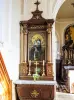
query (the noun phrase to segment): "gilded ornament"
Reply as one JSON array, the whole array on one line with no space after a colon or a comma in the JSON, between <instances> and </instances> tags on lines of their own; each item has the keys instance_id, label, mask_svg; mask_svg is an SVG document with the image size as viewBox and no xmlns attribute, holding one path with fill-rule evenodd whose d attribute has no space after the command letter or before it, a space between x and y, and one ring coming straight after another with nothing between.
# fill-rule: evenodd
<instances>
[{"instance_id":1,"label":"gilded ornament","mask_svg":"<svg viewBox=\"0 0 74 100\"><path fill-rule=\"evenodd\" d=\"M33 92L31 94L32 97L36 98L39 94L36 90L33 90Z\"/></svg>"}]
</instances>

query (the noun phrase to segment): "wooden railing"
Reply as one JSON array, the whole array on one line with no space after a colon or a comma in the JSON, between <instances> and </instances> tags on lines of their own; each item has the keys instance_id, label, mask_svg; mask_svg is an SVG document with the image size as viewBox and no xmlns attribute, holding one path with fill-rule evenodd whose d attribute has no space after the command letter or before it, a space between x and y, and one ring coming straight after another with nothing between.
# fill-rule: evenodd
<instances>
[{"instance_id":1,"label":"wooden railing","mask_svg":"<svg viewBox=\"0 0 74 100\"><path fill-rule=\"evenodd\" d=\"M4 63L4 61L0 52L0 100L11 100L12 96L11 95L12 91L11 93L12 89L11 86L12 88L12 83L9 77L8 73L6 69L6 67Z\"/></svg>"}]
</instances>

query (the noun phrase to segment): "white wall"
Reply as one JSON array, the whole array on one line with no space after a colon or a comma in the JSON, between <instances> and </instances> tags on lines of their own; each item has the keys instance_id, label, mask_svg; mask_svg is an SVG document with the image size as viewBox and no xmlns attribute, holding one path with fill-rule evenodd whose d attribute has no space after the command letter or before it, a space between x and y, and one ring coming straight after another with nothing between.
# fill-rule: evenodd
<instances>
[{"instance_id":1,"label":"white wall","mask_svg":"<svg viewBox=\"0 0 74 100\"><path fill-rule=\"evenodd\" d=\"M36 7L34 4L34 2L37 0L0 0L0 50L2 53L6 67L7 67L7 70L11 79L14 80L18 79L19 73L18 74L19 67L20 51L20 31L19 24L20 20L24 20L28 19L27 20L32 17L31 11L34 11ZM42 10L43 12L42 16L45 18L52 18L52 15L53 7L55 4L57 0L38 0L42 3L39 6L39 10ZM23 13L20 12L23 10ZM21 5L24 4L23 6Z\"/></svg>"},{"instance_id":2,"label":"white wall","mask_svg":"<svg viewBox=\"0 0 74 100\"><path fill-rule=\"evenodd\" d=\"M41 4L39 5L39 9L40 11L43 11L42 15L44 18L49 19L52 18L52 8L53 8L53 4L55 4L55 0L53 0L51 1L51 0L39 0ZM23 20L27 20L30 19L32 17L32 14L31 13L32 11L35 11L36 7L34 4L36 2L36 0L24 0L24 10L23 11L24 11L23 15L22 15L23 17L22 17ZM23 6L22 7L23 7ZM23 8L22 9L23 9Z\"/></svg>"},{"instance_id":3,"label":"white wall","mask_svg":"<svg viewBox=\"0 0 74 100\"><path fill-rule=\"evenodd\" d=\"M3 3L2 7L3 8L1 13L0 11L0 16L2 12L2 29L1 31L2 35L2 39L3 45L0 46L0 50L2 53L5 64L7 68L7 70L11 79L11 80L15 80L18 79L18 74L19 70L18 72L19 64L19 51L20 53L19 49L20 51L19 47L20 43L19 44L20 40L20 37L19 39L20 33L19 25L20 17L20 0L2 0L2 5Z\"/></svg>"}]
</instances>

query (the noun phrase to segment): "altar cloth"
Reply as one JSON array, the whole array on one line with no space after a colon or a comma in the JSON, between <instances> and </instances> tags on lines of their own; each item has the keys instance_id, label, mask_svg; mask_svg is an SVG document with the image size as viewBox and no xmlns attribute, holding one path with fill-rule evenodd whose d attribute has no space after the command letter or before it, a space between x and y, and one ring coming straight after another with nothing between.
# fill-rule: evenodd
<instances>
[{"instance_id":1,"label":"altar cloth","mask_svg":"<svg viewBox=\"0 0 74 100\"><path fill-rule=\"evenodd\" d=\"M38 81L28 80L17 80L13 83L16 84L32 84L45 85L56 85L56 81L41 81L43 80L40 81L36 80Z\"/></svg>"}]
</instances>

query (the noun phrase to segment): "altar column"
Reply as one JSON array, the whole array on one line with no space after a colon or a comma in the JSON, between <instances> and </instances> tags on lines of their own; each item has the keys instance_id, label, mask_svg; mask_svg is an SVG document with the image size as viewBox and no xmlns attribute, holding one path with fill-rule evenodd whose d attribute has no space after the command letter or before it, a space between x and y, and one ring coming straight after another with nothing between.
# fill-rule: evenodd
<instances>
[{"instance_id":1,"label":"altar column","mask_svg":"<svg viewBox=\"0 0 74 100\"><path fill-rule=\"evenodd\" d=\"M48 35L47 48L47 76L50 77L50 80L53 80L53 71L52 66L53 68L52 57L52 33L51 35L52 28L52 24L48 24L47 29Z\"/></svg>"},{"instance_id":2,"label":"altar column","mask_svg":"<svg viewBox=\"0 0 74 100\"><path fill-rule=\"evenodd\" d=\"M48 35L47 48L47 60L48 62L52 62L52 36L51 31L52 29L51 24L48 24L48 30L47 28Z\"/></svg>"},{"instance_id":3,"label":"altar column","mask_svg":"<svg viewBox=\"0 0 74 100\"><path fill-rule=\"evenodd\" d=\"M27 48L27 26L28 25L24 24L24 60L26 64L27 60L27 53L28 55Z\"/></svg>"},{"instance_id":4,"label":"altar column","mask_svg":"<svg viewBox=\"0 0 74 100\"><path fill-rule=\"evenodd\" d=\"M20 58L19 71L19 77L20 75L19 79L23 79L24 78L22 77L27 75L27 26L25 22L25 24L23 23L24 24L20 23L21 30L19 31L21 32L20 39Z\"/></svg>"},{"instance_id":5,"label":"altar column","mask_svg":"<svg viewBox=\"0 0 74 100\"><path fill-rule=\"evenodd\" d=\"M21 64L24 60L24 55L23 57L24 53L24 42L23 39L24 35L23 31L24 33L23 29L23 25L20 25L20 62Z\"/></svg>"}]
</instances>

